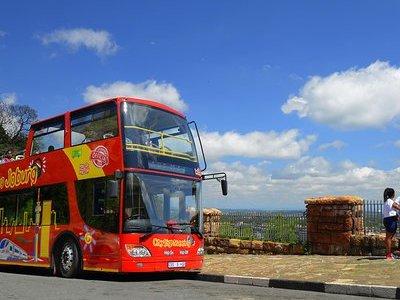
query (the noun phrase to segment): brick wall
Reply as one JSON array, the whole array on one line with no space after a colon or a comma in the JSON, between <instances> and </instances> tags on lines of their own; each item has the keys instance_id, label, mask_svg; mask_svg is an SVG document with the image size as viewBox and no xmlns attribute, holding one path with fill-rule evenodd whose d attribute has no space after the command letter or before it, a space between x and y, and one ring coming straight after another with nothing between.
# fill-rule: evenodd
<instances>
[{"instance_id":1,"label":"brick wall","mask_svg":"<svg viewBox=\"0 0 400 300\"><path fill-rule=\"evenodd\" d=\"M220 225L222 213L221 211L215 208L206 208L204 209L203 210L203 224L204 228L203 232L205 237L218 237L219 235L220 229Z\"/></svg>"},{"instance_id":2,"label":"brick wall","mask_svg":"<svg viewBox=\"0 0 400 300\"><path fill-rule=\"evenodd\" d=\"M362 206L362 199L356 196L324 196L326 197L310 198L305 201L307 212L307 230L308 240L312 254L339 255L344 255L351 254L350 247L350 242L353 235L363 233Z\"/></svg>"}]
</instances>

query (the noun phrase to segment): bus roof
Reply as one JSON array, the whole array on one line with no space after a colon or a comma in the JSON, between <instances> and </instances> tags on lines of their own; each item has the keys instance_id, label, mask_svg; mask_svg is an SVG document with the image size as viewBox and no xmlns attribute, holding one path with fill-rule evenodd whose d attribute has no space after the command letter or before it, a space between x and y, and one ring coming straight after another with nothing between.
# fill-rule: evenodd
<instances>
[{"instance_id":1,"label":"bus roof","mask_svg":"<svg viewBox=\"0 0 400 300\"><path fill-rule=\"evenodd\" d=\"M174 114L179 116L185 119L185 115L181 112L172 108L171 107L161 103L152 100L144 99L133 97L128 97L118 96L116 97L110 98L95 102L71 111L69 111L70 113L79 111L83 109L103 103L110 102L116 100L118 104L119 103L124 102L124 101L137 103L150 106L155 107L160 109ZM63 117L68 111L64 112L66 113L56 115L45 119L40 120L31 124L31 126L41 123L45 121L57 118Z\"/></svg>"}]
</instances>

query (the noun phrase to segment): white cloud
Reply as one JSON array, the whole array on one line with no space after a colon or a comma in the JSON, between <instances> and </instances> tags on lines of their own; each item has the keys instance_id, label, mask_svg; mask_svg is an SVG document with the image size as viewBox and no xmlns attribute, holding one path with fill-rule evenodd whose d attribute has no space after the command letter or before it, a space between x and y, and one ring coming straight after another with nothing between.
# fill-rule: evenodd
<instances>
[{"instance_id":1,"label":"white cloud","mask_svg":"<svg viewBox=\"0 0 400 300\"><path fill-rule=\"evenodd\" d=\"M163 103L180 111L184 111L187 109L187 105L180 95L179 91L170 83L159 83L153 80L149 80L141 83L135 83L123 81L119 81L111 83L107 83L97 86L92 85L88 86L83 94L83 96L86 102L94 102L117 96L130 96L153 100Z\"/></svg>"},{"instance_id":2,"label":"white cloud","mask_svg":"<svg viewBox=\"0 0 400 300\"><path fill-rule=\"evenodd\" d=\"M299 157L308 150L310 145L316 140L316 136L312 135L301 137L297 128L282 132L269 131L267 132L255 131L243 134L231 131L226 133L214 132L202 132L201 136L207 159L216 160L222 157L231 156L238 156L252 158L283 159L290 159Z\"/></svg>"},{"instance_id":3,"label":"white cloud","mask_svg":"<svg viewBox=\"0 0 400 300\"><path fill-rule=\"evenodd\" d=\"M335 140L329 143L322 144L317 148L321 151L324 151L330 148L334 148L335 149L340 150L346 146L347 144L340 140Z\"/></svg>"},{"instance_id":4,"label":"white cloud","mask_svg":"<svg viewBox=\"0 0 400 300\"><path fill-rule=\"evenodd\" d=\"M301 158L295 162L289 164L283 169L282 174L287 177L294 178L307 175L312 176L318 176L328 174L331 170L331 166L329 162L325 158L321 157L312 157L306 156Z\"/></svg>"},{"instance_id":5,"label":"white cloud","mask_svg":"<svg viewBox=\"0 0 400 300\"><path fill-rule=\"evenodd\" d=\"M236 196L240 197L253 194L255 192L262 192L262 187L266 184L269 179L267 175L263 171L263 169L256 166L252 165L247 166L242 163L238 161L229 164L222 162L216 162L211 165L212 170L221 170L226 171L229 179L230 185L230 192Z\"/></svg>"},{"instance_id":6,"label":"white cloud","mask_svg":"<svg viewBox=\"0 0 400 300\"><path fill-rule=\"evenodd\" d=\"M115 54L119 47L113 39L110 33L104 30L96 30L85 28L77 28L73 29L59 29L54 31L50 33L39 37L43 44L46 45L53 43L61 44L66 46L73 50L77 50L83 47L95 51L96 54L100 56L110 55Z\"/></svg>"},{"instance_id":7,"label":"white cloud","mask_svg":"<svg viewBox=\"0 0 400 300\"><path fill-rule=\"evenodd\" d=\"M300 205L306 197L323 195L328 194L352 194L359 195L367 199L372 199L379 200L383 191L386 186L392 186L396 187L400 173L400 168L387 171L376 169L369 167L355 167L350 169L326 174L318 176L314 176L306 175L298 178L278 179L272 179L268 184L268 188L271 194L281 193L284 190L290 190L293 198L297 200Z\"/></svg>"},{"instance_id":8,"label":"white cloud","mask_svg":"<svg viewBox=\"0 0 400 300\"><path fill-rule=\"evenodd\" d=\"M228 176L229 193L227 197L221 196L220 186L215 182L204 182L204 198L206 207L265 209L304 209L304 201L307 197L327 195L337 195L350 194L357 195L370 200L380 200L385 187L397 187L400 176L400 168L386 171L369 167L359 167L347 161L347 169L329 168L329 162L326 162L326 168L322 170L304 167L300 176L293 176L289 174L285 177L276 177L270 174L265 168L254 165L246 165L240 162L229 163L217 162L210 165L210 171L225 171ZM308 157L307 161L319 161ZM304 161L296 164L302 165Z\"/></svg>"},{"instance_id":9,"label":"white cloud","mask_svg":"<svg viewBox=\"0 0 400 300\"><path fill-rule=\"evenodd\" d=\"M341 162L339 163L341 164L339 164L342 169L347 170L354 169L358 167L358 165L350 160L345 160Z\"/></svg>"},{"instance_id":10,"label":"white cloud","mask_svg":"<svg viewBox=\"0 0 400 300\"><path fill-rule=\"evenodd\" d=\"M300 118L307 117L317 122L341 129L351 129L368 128L372 127L379 128L389 123L396 118L400 116L400 68L393 66L386 62L377 61L367 67L358 69L354 68L341 72L334 73L325 77L313 76L302 88L297 96L291 96L281 108L284 113L288 114L292 112L296 112Z\"/></svg>"},{"instance_id":11,"label":"white cloud","mask_svg":"<svg viewBox=\"0 0 400 300\"><path fill-rule=\"evenodd\" d=\"M290 75L289 73L289 78L293 80L298 81L304 80L303 77L302 77L299 75L295 73L291 73Z\"/></svg>"},{"instance_id":12,"label":"white cloud","mask_svg":"<svg viewBox=\"0 0 400 300\"><path fill-rule=\"evenodd\" d=\"M264 205L268 206L269 203L263 203L268 201L264 194L267 186L267 182L270 181L269 175L265 173L263 169L254 165L247 166L240 162L227 163L223 162L215 162L210 164L208 172L218 172L222 171L227 173L228 179L228 197L221 196L221 186L214 180L204 182L204 202L205 207L242 208L256 209Z\"/></svg>"}]
</instances>

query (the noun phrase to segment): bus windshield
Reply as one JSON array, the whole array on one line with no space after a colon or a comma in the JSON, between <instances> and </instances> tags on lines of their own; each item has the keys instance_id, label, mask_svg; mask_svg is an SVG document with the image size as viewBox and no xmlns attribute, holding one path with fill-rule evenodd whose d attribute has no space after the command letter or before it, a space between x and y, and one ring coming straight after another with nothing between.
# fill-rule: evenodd
<instances>
[{"instance_id":1,"label":"bus windshield","mask_svg":"<svg viewBox=\"0 0 400 300\"><path fill-rule=\"evenodd\" d=\"M193 229L198 232L202 217L199 213L201 208L200 198L201 182L190 180L184 180L170 177L128 172L130 173L126 173L124 208L124 232L154 232L165 233L172 232L176 233L189 232Z\"/></svg>"},{"instance_id":2,"label":"bus windshield","mask_svg":"<svg viewBox=\"0 0 400 300\"><path fill-rule=\"evenodd\" d=\"M156 155L170 158L173 160L183 160L191 162L197 162L197 156L192 135L185 119L171 113L144 105L126 102L122 103L122 111L124 123L125 145L125 150L128 151L145 153L148 155Z\"/></svg>"}]
</instances>

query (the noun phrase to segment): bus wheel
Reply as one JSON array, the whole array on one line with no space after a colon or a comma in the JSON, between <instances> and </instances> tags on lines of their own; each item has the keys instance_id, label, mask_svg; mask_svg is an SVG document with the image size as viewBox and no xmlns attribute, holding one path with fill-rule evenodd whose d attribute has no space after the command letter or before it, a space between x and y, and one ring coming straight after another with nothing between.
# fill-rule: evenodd
<instances>
[{"instance_id":1,"label":"bus wheel","mask_svg":"<svg viewBox=\"0 0 400 300\"><path fill-rule=\"evenodd\" d=\"M76 243L71 239L66 239L61 245L57 251L55 264L57 273L60 276L67 278L71 278L77 276L80 270L80 261L78 249Z\"/></svg>"}]
</instances>

